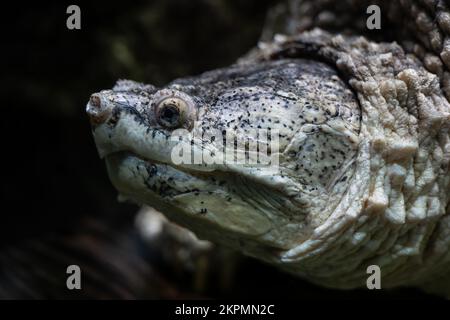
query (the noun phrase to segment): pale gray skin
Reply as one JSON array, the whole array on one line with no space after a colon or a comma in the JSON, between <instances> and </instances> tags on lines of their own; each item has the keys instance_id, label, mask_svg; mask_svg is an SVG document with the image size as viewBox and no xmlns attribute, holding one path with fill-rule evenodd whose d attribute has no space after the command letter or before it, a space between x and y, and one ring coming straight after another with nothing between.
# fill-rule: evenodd
<instances>
[{"instance_id":1,"label":"pale gray skin","mask_svg":"<svg viewBox=\"0 0 450 320\"><path fill-rule=\"evenodd\" d=\"M123 197L155 207L174 221L194 231L199 237L222 244L273 264L316 283L337 288L365 287L368 265L381 266L383 287L414 285L439 293L449 294L448 270L450 263L450 210L449 205L450 183L450 106L446 97L446 46L440 46L440 55L433 54L436 33L431 29L431 51L426 54L427 43L420 45L373 42L354 36L332 35L320 29L298 32L303 28L314 27L316 23L310 21L290 36L277 36L274 41L263 43L235 65L195 77L177 80L161 89L129 81L119 81L114 88L93 95L87 107L93 126L94 137L101 156L106 158L110 178ZM185 143L194 147L218 150L220 141L207 137L191 140L190 133L228 129L239 135L250 135L248 129L257 127L280 131L280 170L275 173L266 167L219 165L174 165L170 155L176 142L169 140L170 133L177 128L185 128L189 132ZM342 1L342 8L355 9L355 2L363 8L367 1ZM450 17L437 13L443 29L450 25ZM404 0L406 13L417 14L415 6ZM414 29L418 38L426 39L424 28ZM323 3L319 1L310 11L311 16ZM168 109L164 99L173 99ZM400 27L394 34L405 34ZM354 33L363 32L353 27Z\"/></svg>"}]
</instances>

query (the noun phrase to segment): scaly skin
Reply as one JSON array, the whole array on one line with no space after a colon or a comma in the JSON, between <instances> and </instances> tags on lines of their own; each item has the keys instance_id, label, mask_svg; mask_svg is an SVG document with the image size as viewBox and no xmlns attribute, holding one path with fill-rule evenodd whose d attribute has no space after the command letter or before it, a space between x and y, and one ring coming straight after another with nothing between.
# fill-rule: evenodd
<instances>
[{"instance_id":1,"label":"scaly skin","mask_svg":"<svg viewBox=\"0 0 450 320\"><path fill-rule=\"evenodd\" d=\"M450 261L450 173L450 106L445 95L447 79L445 31L450 22L442 5L426 9L429 16L437 15L436 22L428 21L419 9L431 1L421 1L419 6L406 1L391 4L380 0L381 11L389 9L393 17L383 17L397 28L373 37L405 38L405 44L372 41L354 34L366 34L360 27L345 23L341 26L330 24L342 34L332 34L319 28L305 31L323 23L320 19L287 18L291 28L289 36L277 36L274 41L263 43L232 66L193 77L176 80L163 88L120 80L116 87L93 95L87 107L93 126L93 133L101 156L105 157L112 182L124 197L155 207L174 221L192 230L200 237L231 247L325 286L340 288L352 288L366 285L366 267L375 264L381 266L383 287L412 285L449 295L450 287L446 279ZM225 130L233 136L262 141L251 129L279 131L279 171L269 166L217 164L176 164L172 156L173 147L179 146L218 153L223 139L210 138ZM394 18L402 7L408 15L420 17L419 22L401 27ZM329 8L328 1L306 2L310 18ZM344 1L341 8L364 13L366 1ZM169 136L180 127L186 130L181 141L172 141ZM165 99L171 99L170 108L166 110ZM416 37L422 44L411 45ZM406 37L406 30L417 30ZM245 147L237 145L238 151Z\"/></svg>"}]
</instances>

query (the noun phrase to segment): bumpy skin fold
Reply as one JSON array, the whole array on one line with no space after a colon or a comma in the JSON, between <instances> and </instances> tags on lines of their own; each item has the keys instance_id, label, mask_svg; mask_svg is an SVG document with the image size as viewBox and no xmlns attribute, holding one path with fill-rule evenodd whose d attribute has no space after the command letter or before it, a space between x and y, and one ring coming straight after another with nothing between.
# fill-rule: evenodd
<instances>
[{"instance_id":1,"label":"bumpy skin fold","mask_svg":"<svg viewBox=\"0 0 450 320\"><path fill-rule=\"evenodd\" d=\"M376 1L382 12L382 30L370 33L365 27L366 9L373 1L291 1L280 24L265 32L265 37L277 30L286 33L264 42L228 69L214 71L198 77L176 80L167 87L191 95L197 104L200 120L211 125L224 126L234 120L235 114L246 108L247 115L238 119L254 125L261 125L259 114L270 118L274 114L283 121L293 121L282 150L281 172L276 185L259 171L242 171L228 167L215 168L199 176L194 174L189 181L198 181L199 192L208 191L202 200L212 206L202 218L187 212L196 201L185 202L169 188L162 189L153 184L155 172L187 180L194 168L185 168L181 171L166 168L167 157L155 147L155 133L169 135L167 130L155 127L145 108L158 92L158 88L123 82L114 90L103 93L102 100L129 104L125 112L123 107L113 106L114 125L102 125L93 132L101 152L113 146L137 153L147 160L159 152L158 160L166 165L154 164L151 171L141 160L122 159L109 167L112 179L121 194L153 206L157 192L167 201L160 209L172 219L193 230L202 237L234 248L322 285L337 288L354 288L366 285L367 266L376 264L382 269L382 287L417 286L439 294L450 296L449 270L450 266L450 105L448 101L450 54L450 14L444 1L418 1ZM343 101L336 118L326 117L323 125L319 116L313 117L308 126L317 126L340 137L317 151L343 154L343 163L339 162L341 172L325 181L315 177L305 181L297 165L311 164L305 160L289 158L287 152L305 129L305 121L294 122L292 116L283 115L276 109L256 109L256 104L245 95L239 96L247 105L230 105L222 90L244 90L242 83L253 84L259 99L276 94L268 84L284 75L304 87L300 91L291 83L282 85L296 103L286 104L286 112L297 112L306 117L305 99L309 99L319 106L317 115L328 114L330 102ZM207 174L213 175L215 169L229 174L224 181L226 186L236 183L238 191L220 187L201 179ZM228 211L221 212L225 206L215 194L230 194L234 196L245 193L260 210L255 212L244 200L225 202ZM328 84L337 77L330 72L333 68L354 95L357 107L339 83ZM314 162L311 172L320 167L320 162ZM243 177L248 180L233 180L228 176ZM142 175L147 184L135 180ZM255 106L255 114L247 112ZM151 192L140 190L150 186ZM250 181L259 186L252 189Z\"/></svg>"},{"instance_id":2,"label":"bumpy skin fold","mask_svg":"<svg viewBox=\"0 0 450 320\"><path fill-rule=\"evenodd\" d=\"M449 71L450 65L450 2L442 0L397 0L393 1L383 0L310 0L288 0L286 5L273 11L262 38L263 41L269 40L277 33L295 35L314 28L318 28L338 34L347 35L361 35L368 39L379 42L394 41L398 42L405 52L414 54L417 58L421 60L425 68L439 77L442 89L448 97L450 90L450 75ZM381 29L369 30L366 25L367 17L366 10L371 5L379 5L381 16Z\"/></svg>"},{"instance_id":3,"label":"bumpy skin fold","mask_svg":"<svg viewBox=\"0 0 450 320\"><path fill-rule=\"evenodd\" d=\"M449 269L449 198L450 190L449 159L450 144L449 140L450 110L448 102L450 55L450 15L446 1L295 1L289 1L288 14L280 28L291 37L278 36L278 41L260 45L260 49L249 55L249 59L274 59L284 56L319 56L340 70L358 96L362 112L360 152L355 177L351 185L356 192L341 203L353 205L349 207L342 206L329 222L334 231L324 228L317 233L316 238L327 239L320 248L320 257L324 257L323 251L329 251L330 263L324 270L331 269L337 265L333 257L345 255L354 265L373 263L382 266L384 284L388 286L407 284L425 285L428 289L450 295L450 281L443 276ZM373 33L365 28L365 10L371 4L377 4L382 10L382 30ZM332 277L329 282L332 286L350 287L357 277L344 271L345 276ZM293 250L294 260L301 259L310 248L305 244ZM336 35L327 34L323 29L332 30ZM396 40L398 43L386 43L382 40ZM308 32L304 31L315 27L323 28ZM364 201L356 205L358 199Z\"/></svg>"},{"instance_id":4,"label":"bumpy skin fold","mask_svg":"<svg viewBox=\"0 0 450 320\"><path fill-rule=\"evenodd\" d=\"M420 60L413 56L405 54L401 47L394 43L373 43L361 37L334 35L318 29L290 37L279 37L274 43L262 45L260 50L241 60L242 65L256 60L266 60L308 55L318 57L332 64L341 72L358 96L362 114L359 151L356 160L357 165L347 192L325 223L316 229L313 235L308 240L284 254L281 258L284 267L304 275L318 283L333 287L350 288L362 283L365 276L361 271L363 267L373 264L379 265L383 271L383 284L387 287L409 284L420 285L448 270L450 241L449 232L449 204L450 177L449 173L450 145L449 133L450 123L450 106L442 91L438 77L425 69Z\"/></svg>"}]
</instances>

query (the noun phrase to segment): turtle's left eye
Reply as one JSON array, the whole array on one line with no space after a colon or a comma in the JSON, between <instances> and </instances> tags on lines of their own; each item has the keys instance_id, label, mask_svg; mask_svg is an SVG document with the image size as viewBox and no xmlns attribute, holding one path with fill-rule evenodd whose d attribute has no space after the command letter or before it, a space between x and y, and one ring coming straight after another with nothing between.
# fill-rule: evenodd
<instances>
[{"instance_id":1,"label":"turtle's left eye","mask_svg":"<svg viewBox=\"0 0 450 320\"><path fill-rule=\"evenodd\" d=\"M176 128L182 126L185 120L186 114L188 107L186 102L182 99L175 97L171 97L160 101L156 107L156 115L158 123L163 126L169 128Z\"/></svg>"}]
</instances>

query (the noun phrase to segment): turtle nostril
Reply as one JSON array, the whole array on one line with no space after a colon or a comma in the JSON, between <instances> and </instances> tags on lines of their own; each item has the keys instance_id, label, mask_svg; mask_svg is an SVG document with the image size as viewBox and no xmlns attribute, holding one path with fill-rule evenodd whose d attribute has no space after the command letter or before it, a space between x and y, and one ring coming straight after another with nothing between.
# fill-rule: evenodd
<instances>
[{"instance_id":1,"label":"turtle nostril","mask_svg":"<svg viewBox=\"0 0 450 320\"><path fill-rule=\"evenodd\" d=\"M94 94L92 95L91 95L89 103L94 107L99 108L101 107L101 100L99 96L95 94Z\"/></svg>"},{"instance_id":2,"label":"turtle nostril","mask_svg":"<svg viewBox=\"0 0 450 320\"><path fill-rule=\"evenodd\" d=\"M86 111L90 119L91 124L94 125L98 125L102 123L109 117L110 113L110 108L103 103L102 102L101 97L97 94L93 94L90 98L88 105L87 103Z\"/></svg>"}]
</instances>

